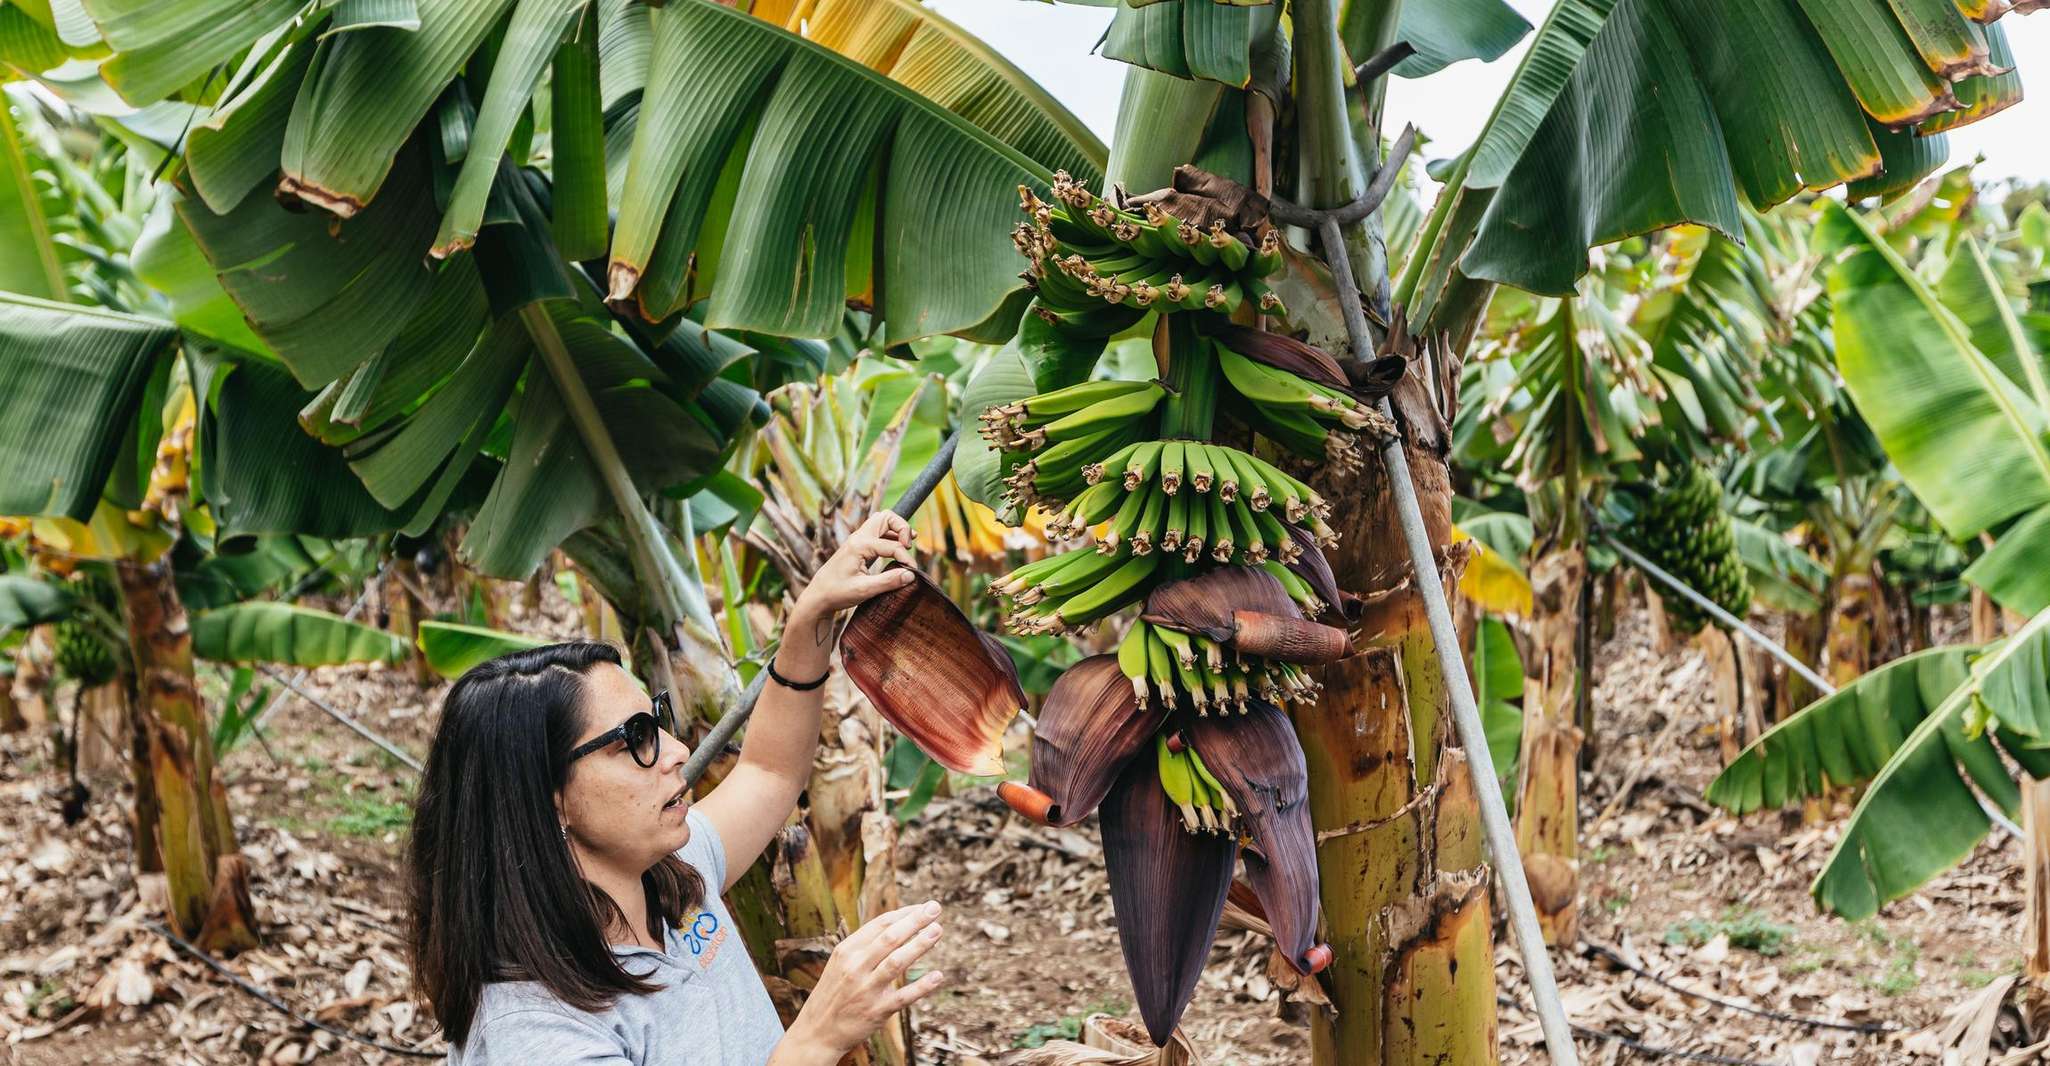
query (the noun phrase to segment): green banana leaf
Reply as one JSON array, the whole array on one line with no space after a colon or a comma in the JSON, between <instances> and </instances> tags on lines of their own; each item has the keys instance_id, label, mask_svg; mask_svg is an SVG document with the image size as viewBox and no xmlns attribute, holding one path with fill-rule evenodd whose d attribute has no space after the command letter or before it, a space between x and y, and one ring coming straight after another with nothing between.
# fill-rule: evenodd
<instances>
[{"instance_id":1,"label":"green banana leaf","mask_svg":"<svg viewBox=\"0 0 2050 1066\"><path fill-rule=\"evenodd\" d=\"M57 300L67 300L68 287L56 244L53 240L49 216L51 209L35 177L30 155L13 117L12 102L0 96L0 290Z\"/></svg>"},{"instance_id":2,"label":"green banana leaf","mask_svg":"<svg viewBox=\"0 0 2050 1066\"><path fill-rule=\"evenodd\" d=\"M1840 235L1846 250L1828 277L1834 312L1837 364L1849 393L1905 481L1950 536L1961 541L1995 529L1997 551L1967 576L2009 609L2040 608L2050 594L2040 561L2050 550L2050 436L2050 408L2044 407L2043 363L1977 245L1967 240L1935 288L1924 282L1862 216L1833 205L1825 208L1825 224Z\"/></svg>"},{"instance_id":3,"label":"green banana leaf","mask_svg":"<svg viewBox=\"0 0 2050 1066\"><path fill-rule=\"evenodd\" d=\"M442 677L453 680L478 664L505 653L540 646L544 641L483 627L425 620L419 625L416 643L429 666Z\"/></svg>"},{"instance_id":4,"label":"green banana leaf","mask_svg":"<svg viewBox=\"0 0 2050 1066\"><path fill-rule=\"evenodd\" d=\"M1670 0L1562 0L1546 19L1478 141L1458 187L1494 191L1469 243L1462 232L1448 233L1465 276L1562 296L1588 267L1584 249L1689 220L1711 226L1732 237L1742 236L1740 204L1763 209L1795 195L1885 173L1885 186L1852 190L1856 196L1906 187L1941 165L1943 146L1930 129L1908 129L1940 115L1952 127L1994 110L1962 101L1949 79L1965 74L1992 77L1991 44L1945 0L1749 0L1703 5ZM1900 131L1894 158L1874 139L1877 126Z\"/></svg>"},{"instance_id":5,"label":"green banana leaf","mask_svg":"<svg viewBox=\"0 0 2050 1066\"><path fill-rule=\"evenodd\" d=\"M149 381L177 341L177 329L160 320L0 293L0 379L10 384L0 391L0 515L60 515L83 521L90 518L123 452L124 436L140 414Z\"/></svg>"},{"instance_id":6,"label":"green banana leaf","mask_svg":"<svg viewBox=\"0 0 2050 1066\"><path fill-rule=\"evenodd\" d=\"M1498 778L1505 785L1505 797L1513 804L1515 790L1512 786L1517 770L1523 726L1523 713L1519 702L1524 692L1524 669L1508 626L1499 618L1489 616L1482 619L1474 641L1473 666L1476 683L1476 700L1480 708L1492 763Z\"/></svg>"},{"instance_id":7,"label":"green banana leaf","mask_svg":"<svg viewBox=\"0 0 2050 1066\"><path fill-rule=\"evenodd\" d=\"M1047 183L1049 170L961 118L854 61L708 0L685 0L654 9L649 81L641 100L609 268L610 298L633 301L649 320L666 319L709 292L703 325L796 336L829 336L838 329L844 302L868 303L881 315L889 345L948 331L990 340L1009 336L1028 296L1006 235L1015 220L1015 205L989 191Z\"/></svg>"},{"instance_id":8,"label":"green banana leaf","mask_svg":"<svg viewBox=\"0 0 2050 1066\"><path fill-rule=\"evenodd\" d=\"M45 581L19 574L0 574L0 633L62 619L71 614L74 598L70 590L54 582Z\"/></svg>"},{"instance_id":9,"label":"green banana leaf","mask_svg":"<svg viewBox=\"0 0 2050 1066\"><path fill-rule=\"evenodd\" d=\"M1502 0L1442 0L1426 3L1403 3L1395 40L1409 42L1417 52L1393 68L1394 76L1420 79L1468 58L1491 62L1499 58L1531 31L1530 23ZM1364 36L1365 14L1377 5L1357 0L1349 0L1341 10L1341 37L1355 62L1364 61L1371 53L1372 44Z\"/></svg>"},{"instance_id":10,"label":"green banana leaf","mask_svg":"<svg viewBox=\"0 0 2050 1066\"><path fill-rule=\"evenodd\" d=\"M1799 615L1810 615L1822 608L1822 595L1829 583L1829 572L1816 560L1790 543L1779 533L1749 521L1732 517L1731 522L1736 548L1754 590L1762 602L1775 609Z\"/></svg>"},{"instance_id":11,"label":"green banana leaf","mask_svg":"<svg viewBox=\"0 0 2050 1066\"><path fill-rule=\"evenodd\" d=\"M1117 8L1101 49L1103 56L1179 78L1205 80L1243 89L1254 76L1253 52L1258 41L1273 30L1280 4L1242 5L1204 0L1159 0L1141 5L1125 0Z\"/></svg>"},{"instance_id":12,"label":"green banana leaf","mask_svg":"<svg viewBox=\"0 0 2050 1066\"><path fill-rule=\"evenodd\" d=\"M1973 793L1972 785L2014 817L2020 793L2001 758L2003 751L2033 776L2050 776L2050 612L2043 612L2006 640L1984 648L1948 647L1916 653L1887 664L1783 721L1753 744L1710 785L1706 799L1735 813L1781 806L1837 788L1870 782L1811 891L1820 906L1852 920L1869 916L1967 857L1991 825Z\"/></svg>"},{"instance_id":13,"label":"green banana leaf","mask_svg":"<svg viewBox=\"0 0 2050 1066\"><path fill-rule=\"evenodd\" d=\"M196 614L190 623L195 656L213 661L242 663L265 662L304 666L322 666L356 662L401 662L409 653L409 643L402 637L319 610L281 602L258 601L220 607Z\"/></svg>"}]
</instances>

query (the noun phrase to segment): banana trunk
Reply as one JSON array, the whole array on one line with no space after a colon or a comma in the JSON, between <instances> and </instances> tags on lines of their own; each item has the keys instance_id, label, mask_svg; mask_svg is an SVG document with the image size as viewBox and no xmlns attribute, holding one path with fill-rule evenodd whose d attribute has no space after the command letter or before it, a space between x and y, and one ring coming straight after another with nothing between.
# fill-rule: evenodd
<instances>
[{"instance_id":1,"label":"banana trunk","mask_svg":"<svg viewBox=\"0 0 2050 1066\"><path fill-rule=\"evenodd\" d=\"M1525 687L1525 712L1517 807L1517 838L1547 944L1572 943L1577 926L1579 757L1583 738L1575 718L1582 679L1576 648L1586 564L1582 551L1568 547L1552 550L1533 564L1533 647Z\"/></svg>"},{"instance_id":2,"label":"banana trunk","mask_svg":"<svg viewBox=\"0 0 2050 1066\"><path fill-rule=\"evenodd\" d=\"M166 563L149 565L123 561L116 568L123 595L125 620L135 660L140 726L147 732L154 787L159 808L158 844L169 891L170 918L175 928L211 952L233 952L259 944L248 886L247 868L237 846L222 786L214 778L210 731L194 676L189 626Z\"/></svg>"},{"instance_id":3,"label":"banana trunk","mask_svg":"<svg viewBox=\"0 0 2050 1066\"><path fill-rule=\"evenodd\" d=\"M1380 601L1373 643L1320 671L1325 690L1321 703L1293 714L1308 766L1310 810L1320 832L1339 831L1319 847L1322 909L1335 960L1327 972L1333 1011L1312 1011L1313 1062L1320 1066L1488 1065L1497 1062L1492 941L1477 808L1466 782L1463 758L1445 727L1449 710L1421 603L1405 588L1410 568L1393 499L1379 462L1349 471L1332 464L1320 472L1317 488L1335 506L1330 522L1340 537L1329 557L1339 587ZM1396 390L1397 405L1426 416L1405 420L1418 432L1407 456L1430 537L1441 552L1450 539L1450 488L1440 440L1429 439L1433 425L1419 383L1411 377Z\"/></svg>"}]
</instances>

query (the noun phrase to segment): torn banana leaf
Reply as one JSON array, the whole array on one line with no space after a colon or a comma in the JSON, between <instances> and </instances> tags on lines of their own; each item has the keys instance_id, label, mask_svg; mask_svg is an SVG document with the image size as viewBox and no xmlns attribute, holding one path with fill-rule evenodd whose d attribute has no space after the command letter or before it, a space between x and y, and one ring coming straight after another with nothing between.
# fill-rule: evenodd
<instances>
[{"instance_id":1,"label":"torn banana leaf","mask_svg":"<svg viewBox=\"0 0 2050 1066\"><path fill-rule=\"evenodd\" d=\"M1116 781L1122 768L1139 752L1147 750L1167 715L1166 704L1154 699L1135 706L1132 686L1112 653L1086 658L1063 673L1053 686L1039 712L1033 741L1030 786L1022 789L1007 782L998 792L1020 812L1052 826L1074 825L1094 811Z\"/></svg>"},{"instance_id":2,"label":"torn banana leaf","mask_svg":"<svg viewBox=\"0 0 2050 1066\"><path fill-rule=\"evenodd\" d=\"M889 722L944 767L976 776L1002 776L1001 735L1026 701L1014 665L1001 645L978 631L932 580L916 570L912 584L874 597L857 607L840 640L840 653L851 679Z\"/></svg>"},{"instance_id":3,"label":"torn banana leaf","mask_svg":"<svg viewBox=\"0 0 2050 1066\"><path fill-rule=\"evenodd\" d=\"M1321 663L1334 661L1349 653L1349 641L1345 631L1307 620L1278 578L1258 567L1226 566L1195 577L1163 583L1149 594L1141 619L1149 623L1210 638L1242 652L1288 662Z\"/></svg>"},{"instance_id":4,"label":"torn banana leaf","mask_svg":"<svg viewBox=\"0 0 2050 1066\"><path fill-rule=\"evenodd\" d=\"M1184 832L1180 814L1161 787L1152 760L1136 759L1130 761L1102 805L1100 820L1106 866L1123 957L1148 1034L1156 1045L1166 1045L1192 996L1214 940L1232 878L1237 846L1232 837Z\"/></svg>"},{"instance_id":5,"label":"torn banana leaf","mask_svg":"<svg viewBox=\"0 0 2050 1066\"><path fill-rule=\"evenodd\" d=\"M1272 929L1278 949L1300 973L1314 973L1329 962L1329 948L1318 945L1319 875L1313 827L1307 801L1307 769L1304 755L1286 715L1271 704L1255 699L1244 716L1194 717L1183 722L1184 736L1229 794L1240 813L1240 827L1249 840L1242 854L1249 882Z\"/></svg>"}]
</instances>

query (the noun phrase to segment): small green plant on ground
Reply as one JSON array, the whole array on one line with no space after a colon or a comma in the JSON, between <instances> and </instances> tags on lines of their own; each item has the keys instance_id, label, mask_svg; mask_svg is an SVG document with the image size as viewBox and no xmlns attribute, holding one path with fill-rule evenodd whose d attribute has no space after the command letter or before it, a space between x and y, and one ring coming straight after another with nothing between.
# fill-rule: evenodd
<instances>
[{"instance_id":1,"label":"small green plant on ground","mask_svg":"<svg viewBox=\"0 0 2050 1066\"><path fill-rule=\"evenodd\" d=\"M1613 915L1620 914L1632 901L1632 895L1626 891L1609 895L1604 901L1604 905L1608 912Z\"/></svg>"},{"instance_id":2,"label":"small green plant on ground","mask_svg":"<svg viewBox=\"0 0 2050 1066\"><path fill-rule=\"evenodd\" d=\"M1911 937L1890 935L1876 920L1867 919L1851 925L1855 934L1869 944L1884 966L1874 975L1870 973L1860 977L1860 984L1890 997L1902 995L1916 988L1920 980L1915 969L1920 957L1920 948Z\"/></svg>"},{"instance_id":3,"label":"small green plant on ground","mask_svg":"<svg viewBox=\"0 0 2050 1066\"><path fill-rule=\"evenodd\" d=\"M1052 1023L1037 1023L1029 1027L1013 1041L1013 1048L1040 1048L1052 1039L1080 1040L1086 1017L1099 1013L1120 1016L1129 1011L1129 1005L1119 1000L1108 999L1091 1004L1079 1013L1064 1015Z\"/></svg>"},{"instance_id":4,"label":"small green plant on ground","mask_svg":"<svg viewBox=\"0 0 2050 1066\"><path fill-rule=\"evenodd\" d=\"M1764 956L1782 955L1792 944L1795 931L1792 926L1772 921L1761 912L1752 908L1730 907L1717 919L1695 918L1676 923L1667 929L1664 939L1667 944L1697 947L1710 941L1719 935L1726 936L1731 946L1753 951Z\"/></svg>"},{"instance_id":5,"label":"small green plant on ground","mask_svg":"<svg viewBox=\"0 0 2050 1066\"><path fill-rule=\"evenodd\" d=\"M326 823L328 830L343 835L369 837L379 837L391 832L405 829L411 823L412 805L402 799L393 800L379 794L360 792L340 795L342 811Z\"/></svg>"}]
</instances>

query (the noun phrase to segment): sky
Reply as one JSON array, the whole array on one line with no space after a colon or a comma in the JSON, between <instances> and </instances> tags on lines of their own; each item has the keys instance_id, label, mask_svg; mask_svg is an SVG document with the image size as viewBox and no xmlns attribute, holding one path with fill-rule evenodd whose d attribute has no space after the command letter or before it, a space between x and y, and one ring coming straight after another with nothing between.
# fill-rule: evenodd
<instances>
[{"instance_id":1,"label":"sky","mask_svg":"<svg viewBox=\"0 0 2050 1066\"><path fill-rule=\"evenodd\" d=\"M1111 138L1125 65L1087 52L1110 21L1111 9L1020 0L930 0L934 9L980 36L1034 78L1108 142ZM1952 164L1967 162L1976 153L1986 157L1979 170L1982 179L2050 180L2050 12L2032 16L2009 15L2002 21L2024 79L2025 99L2006 111L1951 133ZM1393 129L1412 122L1435 143L1425 151L1427 158L1453 154L1472 140L1527 45L1526 41L1494 63L1464 62L1423 80L1393 79L1387 106ZM1535 26L1553 5L1548 0L1507 0Z\"/></svg>"}]
</instances>

